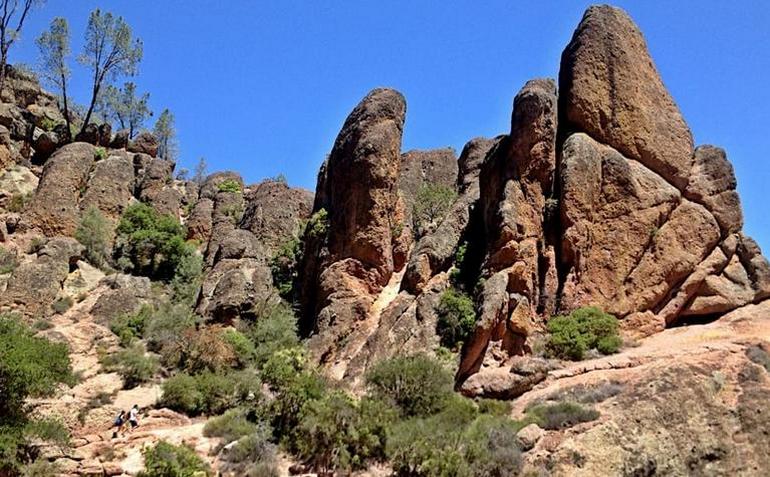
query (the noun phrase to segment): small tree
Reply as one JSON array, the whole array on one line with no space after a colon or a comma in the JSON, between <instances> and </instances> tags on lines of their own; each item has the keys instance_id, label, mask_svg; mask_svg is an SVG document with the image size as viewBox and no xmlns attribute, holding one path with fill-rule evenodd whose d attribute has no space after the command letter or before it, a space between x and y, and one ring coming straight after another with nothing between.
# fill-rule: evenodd
<instances>
[{"instance_id":1,"label":"small tree","mask_svg":"<svg viewBox=\"0 0 770 477\"><path fill-rule=\"evenodd\" d=\"M174 115L169 109L165 109L158 118L154 128L154 133L159 142L158 153L159 158L175 162L178 154L178 147L176 138L175 119Z\"/></svg>"},{"instance_id":2,"label":"small tree","mask_svg":"<svg viewBox=\"0 0 770 477\"><path fill-rule=\"evenodd\" d=\"M129 133L129 138L133 138L137 132L148 118L153 115L148 106L149 96L149 92L137 97L136 86L133 82L126 82L123 87L119 89L110 84L105 91L104 98L107 111L107 117L116 121L119 125L121 129L128 129Z\"/></svg>"},{"instance_id":3,"label":"small tree","mask_svg":"<svg viewBox=\"0 0 770 477\"><path fill-rule=\"evenodd\" d=\"M201 157L198 162L196 166L194 171L193 180L199 187L202 186L208 174L208 168L207 163L204 157Z\"/></svg>"},{"instance_id":4,"label":"small tree","mask_svg":"<svg viewBox=\"0 0 770 477\"><path fill-rule=\"evenodd\" d=\"M430 228L439 225L449 210L457 195L453 189L439 184L426 184L421 187L415 198L413 209L413 218L414 230L418 236L424 235Z\"/></svg>"},{"instance_id":5,"label":"small tree","mask_svg":"<svg viewBox=\"0 0 770 477\"><path fill-rule=\"evenodd\" d=\"M64 18L58 16L52 22L48 30L42 33L37 42L41 57L40 71L42 78L54 87L61 91L64 115L68 134L71 130L67 91L67 80L70 75L70 70L67 64L67 59L70 53L68 21Z\"/></svg>"},{"instance_id":6,"label":"small tree","mask_svg":"<svg viewBox=\"0 0 770 477\"><path fill-rule=\"evenodd\" d=\"M4 0L0 0L0 92L4 89L7 74L6 70L9 50L19 36L25 21L29 13L34 7L42 4L45 0Z\"/></svg>"},{"instance_id":7,"label":"small tree","mask_svg":"<svg viewBox=\"0 0 770 477\"><path fill-rule=\"evenodd\" d=\"M121 74L133 76L140 61L143 53L141 40L132 38L131 28L126 24L122 17L115 17L109 12L102 13L98 8L91 13L86 31L86 41L83 54L79 58L80 62L91 69L93 73L92 95L90 103L81 131L88 125L105 81L113 80Z\"/></svg>"},{"instance_id":8,"label":"small tree","mask_svg":"<svg viewBox=\"0 0 770 477\"><path fill-rule=\"evenodd\" d=\"M79 225L75 233L75 238L86 248L86 257L91 264L97 267L104 266L110 251L110 237L111 239L110 223L96 207L90 207L83 216Z\"/></svg>"}]
</instances>

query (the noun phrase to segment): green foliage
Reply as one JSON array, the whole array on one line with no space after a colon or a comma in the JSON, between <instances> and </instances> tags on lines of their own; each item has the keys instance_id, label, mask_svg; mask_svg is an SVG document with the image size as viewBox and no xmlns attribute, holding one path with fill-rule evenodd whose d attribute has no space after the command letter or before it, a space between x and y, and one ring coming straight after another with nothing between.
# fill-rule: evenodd
<instances>
[{"instance_id":1,"label":"green foliage","mask_svg":"<svg viewBox=\"0 0 770 477\"><path fill-rule=\"evenodd\" d=\"M69 111L66 94L67 88L67 81L71 72L67 63L71 51L70 46L69 29L67 19L60 17L55 17L48 30L43 32L36 41L40 54L40 65L38 69L44 81L62 93L63 101L63 112L69 130ZM50 132L55 125L49 125L51 129L43 128Z\"/></svg>"},{"instance_id":2,"label":"green foliage","mask_svg":"<svg viewBox=\"0 0 770 477\"><path fill-rule=\"evenodd\" d=\"M185 304L192 307L197 298L198 291L202 283L203 269L203 259L198 253L191 253L182 256L177 264L171 284L174 302Z\"/></svg>"},{"instance_id":3,"label":"green foliage","mask_svg":"<svg viewBox=\"0 0 770 477\"><path fill-rule=\"evenodd\" d=\"M18 193L12 196L7 205L7 210L10 212L19 213L23 212L27 205L30 201L32 197L31 193L24 194Z\"/></svg>"},{"instance_id":4,"label":"green foliage","mask_svg":"<svg viewBox=\"0 0 770 477\"><path fill-rule=\"evenodd\" d=\"M520 453L516 444L515 435L522 425L505 417L481 415L471 401L458 397L447 401L443 411L428 417L413 418L394 425L389 435L386 452L396 476L436 477L451 476L464 477L479 476L500 477L517 475L520 464Z\"/></svg>"},{"instance_id":5,"label":"green foliage","mask_svg":"<svg viewBox=\"0 0 770 477\"><path fill-rule=\"evenodd\" d=\"M586 351L594 348L604 354L616 353L623 342L618 335L618 321L614 316L607 314L595 307L585 307L576 310L567 316L557 316L550 319L547 325L549 333L546 349L551 355L565 359L578 360L583 359Z\"/></svg>"},{"instance_id":6,"label":"green foliage","mask_svg":"<svg viewBox=\"0 0 770 477\"><path fill-rule=\"evenodd\" d=\"M186 338L186 331L195 327L198 317L192 313L189 307L181 304L161 303L152 313L152 318L146 322L143 336L146 340L149 350L160 354L162 363L166 366L177 366L182 359L182 354L187 343Z\"/></svg>"},{"instance_id":7,"label":"green foliage","mask_svg":"<svg viewBox=\"0 0 770 477\"><path fill-rule=\"evenodd\" d=\"M327 210L323 208L313 214L308 221L305 230L305 236L314 239L324 239L327 233L329 226L329 218Z\"/></svg>"},{"instance_id":8,"label":"green foliage","mask_svg":"<svg viewBox=\"0 0 770 477\"><path fill-rule=\"evenodd\" d=\"M508 416L511 411L511 403L507 401L503 401L494 399L478 398L476 403L481 414L487 414L495 416Z\"/></svg>"},{"instance_id":9,"label":"green foliage","mask_svg":"<svg viewBox=\"0 0 770 477\"><path fill-rule=\"evenodd\" d=\"M452 188L437 184L425 184L419 189L415 198L412 213L412 217L415 234L419 237L424 235L432 228L438 227L448 212L456 198L457 194Z\"/></svg>"},{"instance_id":10,"label":"green foliage","mask_svg":"<svg viewBox=\"0 0 770 477\"><path fill-rule=\"evenodd\" d=\"M369 459L384 459L387 427L399 417L397 410L380 401L365 399L358 403L342 392L331 392L318 399L310 402L303 408L296 444L300 456L310 462L317 471L325 472L363 468Z\"/></svg>"},{"instance_id":11,"label":"green foliage","mask_svg":"<svg viewBox=\"0 0 770 477\"><path fill-rule=\"evenodd\" d=\"M293 301L294 287L295 282L299 274L299 266L301 250L301 242L298 238L294 237L282 245L270 261L270 266L273 282L281 297L289 302Z\"/></svg>"},{"instance_id":12,"label":"green foliage","mask_svg":"<svg viewBox=\"0 0 770 477\"><path fill-rule=\"evenodd\" d=\"M207 437L216 437L222 439L222 444L226 445L259 430L259 425L249 420L246 413L243 409L232 409L219 416L209 419L206 423L203 430L203 435Z\"/></svg>"},{"instance_id":13,"label":"green foliage","mask_svg":"<svg viewBox=\"0 0 770 477\"><path fill-rule=\"evenodd\" d=\"M108 85L104 93L103 102L106 108L105 115L108 119L117 121L121 129L128 129L130 138L133 138L136 133L152 113L149 108L148 104L149 100L149 92L137 97L136 86L133 82L126 82L121 89Z\"/></svg>"},{"instance_id":14,"label":"green foliage","mask_svg":"<svg viewBox=\"0 0 770 477\"><path fill-rule=\"evenodd\" d=\"M28 454L25 450L32 438L62 442L66 440L66 434L59 425L50 421L35 420L29 416L28 398L40 398L52 395L61 383L73 385L75 380L71 371L70 362L66 345L52 342L35 336L33 331L12 316L0 316L0 471L17 469L23 465L29 463Z\"/></svg>"},{"instance_id":15,"label":"green foliage","mask_svg":"<svg viewBox=\"0 0 770 477\"><path fill-rule=\"evenodd\" d=\"M279 174L272 178L271 181L283 184L288 184L288 181L286 177L283 173L279 173Z\"/></svg>"},{"instance_id":16,"label":"green foliage","mask_svg":"<svg viewBox=\"0 0 770 477\"><path fill-rule=\"evenodd\" d=\"M165 381L162 385L162 392L161 405L193 416L203 414L209 415L220 414L226 411L248 403L252 403L261 399L261 383L253 372L247 370L219 374L207 371L197 375L190 375L186 373L179 373Z\"/></svg>"},{"instance_id":17,"label":"green foliage","mask_svg":"<svg viewBox=\"0 0 770 477\"><path fill-rule=\"evenodd\" d=\"M158 158L175 162L178 155L178 146L176 136L175 118L173 113L168 109L164 109L160 115L154 127L153 132L158 141ZM182 177L186 177L185 173Z\"/></svg>"},{"instance_id":18,"label":"green foliage","mask_svg":"<svg viewBox=\"0 0 770 477\"><path fill-rule=\"evenodd\" d=\"M529 408L526 413L531 421L537 423L540 427L550 430L555 430L567 428L583 422L589 422L595 420L599 417L599 412L593 409L587 408L577 403L571 402L558 402L560 403L538 404Z\"/></svg>"},{"instance_id":19,"label":"green foliage","mask_svg":"<svg viewBox=\"0 0 770 477\"><path fill-rule=\"evenodd\" d=\"M140 203L131 205L126 209L117 228L116 255L129 271L155 279L170 281L174 276L185 258L195 253L194 248L185 242L185 233L184 228L175 217L159 214L153 207Z\"/></svg>"},{"instance_id":20,"label":"green foliage","mask_svg":"<svg viewBox=\"0 0 770 477\"><path fill-rule=\"evenodd\" d=\"M117 372L123 379L125 388L133 388L152 379L159 369L159 365L156 358L147 355L141 345L135 345L131 347L124 349L112 354L104 356L100 359L103 369L108 372Z\"/></svg>"},{"instance_id":21,"label":"green foliage","mask_svg":"<svg viewBox=\"0 0 770 477\"><path fill-rule=\"evenodd\" d=\"M86 259L93 265L97 267L103 267L106 263L109 254L111 234L111 224L97 207L89 207L82 217L80 222L75 232L75 237L85 248Z\"/></svg>"},{"instance_id":22,"label":"green foliage","mask_svg":"<svg viewBox=\"0 0 770 477\"><path fill-rule=\"evenodd\" d=\"M98 8L91 12L86 30L84 52L78 57L78 61L90 69L93 73L94 80L92 89L93 93L88 111L85 116L83 123L83 130L88 124L95 106L100 97L100 93L105 80L110 82L120 75L134 76L143 53L141 41L132 37L131 29L125 22L122 17L115 17L109 12L103 12Z\"/></svg>"},{"instance_id":23,"label":"green foliage","mask_svg":"<svg viewBox=\"0 0 770 477\"><path fill-rule=\"evenodd\" d=\"M0 274L8 274L14 271L18 265L18 261L16 255L6 250L4 247L0 246Z\"/></svg>"},{"instance_id":24,"label":"green foliage","mask_svg":"<svg viewBox=\"0 0 770 477\"><path fill-rule=\"evenodd\" d=\"M230 462L241 463L245 462L254 464L258 469L261 468L263 472L267 471L269 475L274 475L278 472L276 466L277 460L276 456L277 448L270 440L270 430L263 425L256 427L251 433L239 439L237 443L232 447L228 453L227 458Z\"/></svg>"},{"instance_id":25,"label":"green foliage","mask_svg":"<svg viewBox=\"0 0 770 477\"><path fill-rule=\"evenodd\" d=\"M222 339L229 345L234 353L237 362L236 365L242 368L254 362L256 353L256 349L253 342L244 334L234 329L225 329L222 335Z\"/></svg>"},{"instance_id":26,"label":"green foliage","mask_svg":"<svg viewBox=\"0 0 770 477\"><path fill-rule=\"evenodd\" d=\"M63 314L73 306L74 302L72 298L68 296L63 296L55 300L51 305L54 312L58 314Z\"/></svg>"},{"instance_id":27,"label":"green foliage","mask_svg":"<svg viewBox=\"0 0 770 477\"><path fill-rule=\"evenodd\" d=\"M125 314L115 317L110 323L110 330L119 337L121 346L127 347L133 343L135 339L141 338L144 334L145 327L152 317L153 311L152 305L144 304L137 313L131 314Z\"/></svg>"},{"instance_id":28,"label":"green foliage","mask_svg":"<svg viewBox=\"0 0 770 477\"><path fill-rule=\"evenodd\" d=\"M233 179L225 179L217 185L218 192L237 193L242 193L242 188L239 182Z\"/></svg>"},{"instance_id":29,"label":"green foliage","mask_svg":"<svg viewBox=\"0 0 770 477\"><path fill-rule=\"evenodd\" d=\"M476 323L476 315L473 302L469 296L452 288L443 292L440 299L438 310L437 332L441 340L441 344L451 349L457 349L471 334L474 331Z\"/></svg>"},{"instance_id":30,"label":"green foliage","mask_svg":"<svg viewBox=\"0 0 770 477\"><path fill-rule=\"evenodd\" d=\"M94 159L97 161L106 159L108 156L106 149L102 147L96 147L94 155Z\"/></svg>"},{"instance_id":31,"label":"green foliage","mask_svg":"<svg viewBox=\"0 0 770 477\"><path fill-rule=\"evenodd\" d=\"M366 376L366 380L369 392L373 397L391 402L398 407L405 416L425 416L438 412L452 393L453 379L449 372L438 362L424 355L415 355L406 357L398 357L378 363L371 370Z\"/></svg>"},{"instance_id":32,"label":"green foliage","mask_svg":"<svg viewBox=\"0 0 770 477\"><path fill-rule=\"evenodd\" d=\"M280 350L296 347L299 343L297 332L297 320L290 307L284 304L278 304L267 309L249 326L245 333L253 343L255 349L254 362L258 367L262 367L274 353Z\"/></svg>"},{"instance_id":33,"label":"green foliage","mask_svg":"<svg viewBox=\"0 0 770 477\"><path fill-rule=\"evenodd\" d=\"M191 447L184 445L176 446L165 441L160 441L154 446L143 450L144 464L145 469L137 475L141 477L196 477L200 475L212 475L209 467L197 454Z\"/></svg>"}]
</instances>

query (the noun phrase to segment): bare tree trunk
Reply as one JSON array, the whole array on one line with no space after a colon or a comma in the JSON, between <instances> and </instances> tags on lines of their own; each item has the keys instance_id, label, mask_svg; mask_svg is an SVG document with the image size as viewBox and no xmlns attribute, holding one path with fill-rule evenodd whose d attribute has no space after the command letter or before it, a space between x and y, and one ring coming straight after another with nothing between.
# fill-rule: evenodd
<instances>
[{"instance_id":1,"label":"bare tree trunk","mask_svg":"<svg viewBox=\"0 0 770 477\"><path fill-rule=\"evenodd\" d=\"M94 109L95 105L100 89L100 82L94 86L93 93L89 108L86 115L82 126L80 132L82 134L89 123Z\"/></svg>"},{"instance_id":2,"label":"bare tree trunk","mask_svg":"<svg viewBox=\"0 0 770 477\"><path fill-rule=\"evenodd\" d=\"M73 138L72 139L71 125L69 113L67 96L66 83L66 78L62 73L61 77L62 83L62 92L64 113L67 132L66 131L66 136L67 142L70 142Z\"/></svg>"},{"instance_id":3,"label":"bare tree trunk","mask_svg":"<svg viewBox=\"0 0 770 477\"><path fill-rule=\"evenodd\" d=\"M5 86L7 74L7 49L3 49L0 53L0 103L2 100L2 93Z\"/></svg>"}]
</instances>

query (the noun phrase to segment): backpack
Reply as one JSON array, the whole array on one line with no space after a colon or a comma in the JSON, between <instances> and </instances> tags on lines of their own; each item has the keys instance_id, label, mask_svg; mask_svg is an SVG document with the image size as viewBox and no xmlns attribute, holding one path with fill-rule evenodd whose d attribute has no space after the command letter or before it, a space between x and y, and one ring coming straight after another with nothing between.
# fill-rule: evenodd
<instances>
[{"instance_id":1,"label":"backpack","mask_svg":"<svg viewBox=\"0 0 770 477\"><path fill-rule=\"evenodd\" d=\"M115 419L114 423L115 425L119 425L122 424L123 421L122 414L119 414Z\"/></svg>"}]
</instances>

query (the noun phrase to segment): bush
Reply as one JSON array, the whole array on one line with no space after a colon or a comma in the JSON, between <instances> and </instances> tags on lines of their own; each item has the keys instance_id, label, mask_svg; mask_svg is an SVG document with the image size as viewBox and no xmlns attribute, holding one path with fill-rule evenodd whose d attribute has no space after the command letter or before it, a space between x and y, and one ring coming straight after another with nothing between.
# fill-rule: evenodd
<instances>
[{"instance_id":1,"label":"bush","mask_svg":"<svg viewBox=\"0 0 770 477\"><path fill-rule=\"evenodd\" d=\"M17 258L15 254L8 251L4 248L0 246L0 274L6 274L10 273L14 271L18 265Z\"/></svg>"},{"instance_id":2,"label":"bush","mask_svg":"<svg viewBox=\"0 0 770 477\"><path fill-rule=\"evenodd\" d=\"M223 374L207 372L192 376L185 373L179 373L165 381L162 385L162 392L161 405L193 416L201 414L211 415L220 414L244 404L258 402L261 398L261 383L255 374L249 371L242 371Z\"/></svg>"},{"instance_id":3,"label":"bush","mask_svg":"<svg viewBox=\"0 0 770 477\"><path fill-rule=\"evenodd\" d=\"M329 218L327 210L323 208L321 208L313 214L308 221L305 228L305 237L308 237L312 239L324 239L327 233L329 226Z\"/></svg>"},{"instance_id":4,"label":"bush","mask_svg":"<svg viewBox=\"0 0 770 477\"><path fill-rule=\"evenodd\" d=\"M169 281L174 277L183 259L195 253L194 247L186 243L184 228L175 217L160 214L153 208L146 204L131 204L125 211L116 230L117 234L116 243L116 256L118 263L128 271L155 279Z\"/></svg>"},{"instance_id":5,"label":"bush","mask_svg":"<svg viewBox=\"0 0 770 477\"><path fill-rule=\"evenodd\" d=\"M559 402L561 403L541 404L537 404L531 407L527 411L527 415L530 421L534 422L544 429L553 430L557 430L567 428L583 422L589 422L595 420L599 417L599 412L593 409L586 408L577 403L571 402Z\"/></svg>"},{"instance_id":6,"label":"bush","mask_svg":"<svg viewBox=\"0 0 770 477\"><path fill-rule=\"evenodd\" d=\"M144 335L149 350L160 354L162 363L167 366L177 366L180 362L185 343L184 339L185 331L195 327L198 317L191 312L188 306L179 304L161 303L154 311L151 318L145 323Z\"/></svg>"},{"instance_id":7,"label":"bush","mask_svg":"<svg viewBox=\"0 0 770 477\"><path fill-rule=\"evenodd\" d=\"M438 310L437 332L441 340L441 344L446 347L452 349L457 349L471 334L474 331L476 322L476 315L473 302L469 296L454 289L450 288L443 292L440 299Z\"/></svg>"},{"instance_id":8,"label":"bush","mask_svg":"<svg viewBox=\"0 0 770 477\"><path fill-rule=\"evenodd\" d=\"M327 391L327 383L317 372L306 370L295 374L284 382L276 396L265 409L260 410L273 428L275 437L281 441L289 451L298 451L297 444L299 438L299 424L306 406L311 402L322 398Z\"/></svg>"},{"instance_id":9,"label":"bush","mask_svg":"<svg viewBox=\"0 0 770 477\"><path fill-rule=\"evenodd\" d=\"M66 345L58 343L53 343L43 338L34 336L34 332L11 316L0 316L0 388L0 472L18 470L29 463L30 454L26 452L31 438L60 442L67 439L66 431L60 426L50 421L34 420L29 414L28 399L46 397L52 395L61 383L73 385L75 380L70 367L70 361Z\"/></svg>"},{"instance_id":10,"label":"bush","mask_svg":"<svg viewBox=\"0 0 770 477\"><path fill-rule=\"evenodd\" d=\"M294 237L283 245L270 260L270 266L273 282L279 293L282 298L290 302L294 299L294 285L298 275L299 258L301 253L301 243L299 239Z\"/></svg>"},{"instance_id":11,"label":"bush","mask_svg":"<svg viewBox=\"0 0 770 477\"><path fill-rule=\"evenodd\" d=\"M302 413L296 445L301 457L312 464L313 468L320 473L343 470L348 471L365 467L368 461L375 459L382 460L385 456L387 429L398 417L398 410L380 401L365 399L357 403L349 396L341 392L331 392L316 400L308 402Z\"/></svg>"},{"instance_id":12,"label":"bush","mask_svg":"<svg viewBox=\"0 0 770 477\"><path fill-rule=\"evenodd\" d=\"M97 267L102 267L105 265L110 253L111 225L97 207L89 207L82 217L80 222L75 232L75 237L85 248L85 256L89 263Z\"/></svg>"},{"instance_id":13,"label":"bush","mask_svg":"<svg viewBox=\"0 0 770 477\"><path fill-rule=\"evenodd\" d=\"M233 179L226 179L217 185L218 192L237 193L242 193L242 188L239 182Z\"/></svg>"},{"instance_id":14,"label":"bush","mask_svg":"<svg viewBox=\"0 0 770 477\"><path fill-rule=\"evenodd\" d=\"M198 329L190 328L184 331L178 353L179 358L176 366L191 373L197 373L205 371L217 372L238 366L238 358L233 347L225 338L225 331L221 326L215 325Z\"/></svg>"},{"instance_id":15,"label":"bush","mask_svg":"<svg viewBox=\"0 0 770 477\"><path fill-rule=\"evenodd\" d=\"M426 416L439 411L447 398L452 395L453 378L445 368L438 362L424 355L416 355L405 357L399 357L384 361L375 365L366 377L367 386L372 396L391 402L398 407L405 416Z\"/></svg>"},{"instance_id":16,"label":"bush","mask_svg":"<svg viewBox=\"0 0 770 477\"><path fill-rule=\"evenodd\" d=\"M31 192L26 194L14 194L9 201L7 207L7 211L15 213L19 213L23 212L32 197Z\"/></svg>"},{"instance_id":17,"label":"bush","mask_svg":"<svg viewBox=\"0 0 770 477\"><path fill-rule=\"evenodd\" d=\"M235 445L231 448L227 455L227 460L231 462L240 463L251 463L259 465L264 469L267 467L275 467L277 459L277 446L270 441L270 431L264 425L258 426L249 434L239 439Z\"/></svg>"},{"instance_id":18,"label":"bush","mask_svg":"<svg viewBox=\"0 0 770 477\"><path fill-rule=\"evenodd\" d=\"M196 301L198 292L202 281L203 269L203 261L201 256L195 252L181 257L176 267L174 276L171 282L174 302L187 305L192 307Z\"/></svg>"},{"instance_id":19,"label":"bush","mask_svg":"<svg viewBox=\"0 0 770 477\"><path fill-rule=\"evenodd\" d=\"M547 324L549 335L546 345L546 349L550 355L564 359L579 360L583 359L586 351L596 349L604 354L616 353L623 342L618 335L618 320L613 316L605 313L595 307L585 307L576 310L567 316L557 316L550 319Z\"/></svg>"},{"instance_id":20,"label":"bush","mask_svg":"<svg viewBox=\"0 0 770 477\"><path fill-rule=\"evenodd\" d=\"M110 321L110 330L119 337L121 346L127 347L133 343L135 339L143 337L146 325L152 317L153 311L150 305L144 304L137 313L120 315Z\"/></svg>"},{"instance_id":21,"label":"bush","mask_svg":"<svg viewBox=\"0 0 770 477\"><path fill-rule=\"evenodd\" d=\"M412 216L415 234L419 237L424 235L432 228L438 227L448 212L456 198L457 194L453 189L439 184L425 184L418 191L414 201Z\"/></svg>"},{"instance_id":22,"label":"bush","mask_svg":"<svg viewBox=\"0 0 770 477\"><path fill-rule=\"evenodd\" d=\"M236 366L242 368L243 368L254 362L256 351L254 344L249 338L239 331L231 328L225 330L222 336L223 340L230 346L233 351L236 358Z\"/></svg>"},{"instance_id":23,"label":"bush","mask_svg":"<svg viewBox=\"0 0 770 477\"><path fill-rule=\"evenodd\" d=\"M143 450L144 462L145 469L137 475L141 477L193 477L201 473L206 476L211 475L210 468L196 453L191 447L184 445L176 446L164 441L160 441L154 446Z\"/></svg>"},{"instance_id":24,"label":"bush","mask_svg":"<svg viewBox=\"0 0 770 477\"><path fill-rule=\"evenodd\" d=\"M141 345L137 345L130 348L124 349L113 354L105 356L100 360L103 368L106 372L117 372L123 379L125 388L133 388L152 379L159 369L159 365L156 358L147 355Z\"/></svg>"},{"instance_id":25,"label":"bush","mask_svg":"<svg viewBox=\"0 0 770 477\"><path fill-rule=\"evenodd\" d=\"M97 161L106 159L108 156L107 151L102 147L96 147L94 155L94 159Z\"/></svg>"},{"instance_id":26,"label":"bush","mask_svg":"<svg viewBox=\"0 0 770 477\"><path fill-rule=\"evenodd\" d=\"M206 423L203 430L203 435L207 437L214 437L221 438L223 446L238 440L243 437L258 431L259 425L248 420L245 411L241 409L232 409L219 416L209 419Z\"/></svg>"},{"instance_id":27,"label":"bush","mask_svg":"<svg viewBox=\"0 0 770 477\"><path fill-rule=\"evenodd\" d=\"M253 361L259 367L263 366L274 353L281 350L296 347L299 343L297 332L297 320L291 309L286 304L278 304L269 308L257 318L255 322L249 325L245 333L254 345L255 351Z\"/></svg>"},{"instance_id":28,"label":"bush","mask_svg":"<svg viewBox=\"0 0 770 477\"><path fill-rule=\"evenodd\" d=\"M65 297L60 297L53 302L51 306L54 312L58 314L63 314L73 306L74 302L72 298L68 296L63 296Z\"/></svg>"}]
</instances>

